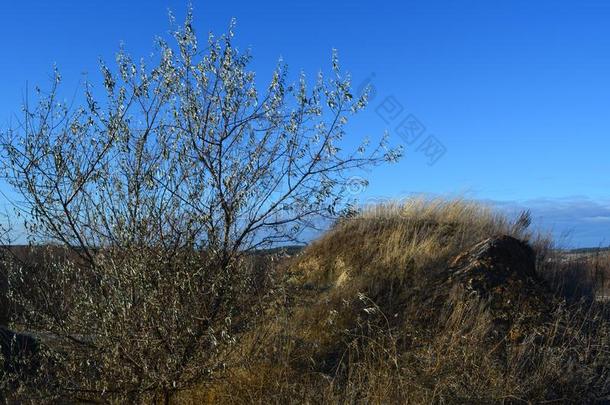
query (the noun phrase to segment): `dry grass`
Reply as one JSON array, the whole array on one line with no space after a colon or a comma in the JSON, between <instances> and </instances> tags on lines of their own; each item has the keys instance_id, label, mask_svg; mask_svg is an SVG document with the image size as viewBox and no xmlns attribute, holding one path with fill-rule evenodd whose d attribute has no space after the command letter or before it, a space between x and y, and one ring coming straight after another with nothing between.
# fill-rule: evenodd
<instances>
[{"instance_id":1,"label":"dry grass","mask_svg":"<svg viewBox=\"0 0 610 405\"><path fill-rule=\"evenodd\" d=\"M546 260L539 266L549 282L557 290L570 300L579 299L585 297L590 299L607 300L610 294L610 252L601 250L584 254L568 254L555 250L547 253Z\"/></svg>"},{"instance_id":2,"label":"dry grass","mask_svg":"<svg viewBox=\"0 0 610 405\"><path fill-rule=\"evenodd\" d=\"M311 245L298 265L309 281L331 285L341 278L352 276L369 282L373 278L380 276L382 280L390 276L400 278L411 277L414 271L433 271L446 264L460 252L486 237L505 234L521 238L529 238L524 231L487 207L479 204L462 200L436 200L412 199L401 205L381 205L368 208L355 217L337 224L331 231Z\"/></svg>"},{"instance_id":3,"label":"dry grass","mask_svg":"<svg viewBox=\"0 0 610 405\"><path fill-rule=\"evenodd\" d=\"M589 403L610 396L610 309L592 298L603 288L610 265L605 256L597 255L566 261L545 237L529 233L527 214L513 222L480 204L462 200L416 200L367 208L354 217L339 220L328 233L299 253L278 265L262 255L252 258L251 292L243 293L248 311L235 318L235 343L218 353L224 362L198 386L178 391L170 401L179 404L226 403L246 404L255 403L378 403L537 403L550 402ZM501 309L510 326L498 328L498 308L488 300L447 283L446 273L454 258L485 238L507 234L529 242L538 253L537 270L550 286L534 298L537 286L528 286L510 295L511 301Z\"/></svg>"},{"instance_id":4,"label":"dry grass","mask_svg":"<svg viewBox=\"0 0 610 405\"><path fill-rule=\"evenodd\" d=\"M485 237L506 234L531 241L540 254L539 271L552 272L555 288L566 287L556 260L550 260L549 240L527 234L527 218L512 222L481 205L461 200L412 200L403 205L388 205L369 208L353 218L340 221L325 235L288 263L278 275L280 292L256 327L243 335L231 367L214 382L176 398L181 403L461 403L592 402L610 393L610 323L604 306L587 301L565 301L559 292L538 324L513 336L508 334L497 336L494 315L484 300L464 295L459 290L445 291L438 283L438 275L445 271L454 257ZM528 306L514 303L515 313Z\"/></svg>"}]
</instances>

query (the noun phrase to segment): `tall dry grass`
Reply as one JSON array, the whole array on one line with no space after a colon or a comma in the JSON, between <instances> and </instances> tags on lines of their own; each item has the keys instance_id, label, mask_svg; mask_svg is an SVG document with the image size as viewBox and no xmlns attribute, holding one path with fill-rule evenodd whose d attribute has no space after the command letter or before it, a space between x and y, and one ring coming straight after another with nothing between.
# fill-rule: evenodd
<instances>
[{"instance_id":1,"label":"tall dry grass","mask_svg":"<svg viewBox=\"0 0 610 405\"><path fill-rule=\"evenodd\" d=\"M233 366L214 383L184 394L178 399L185 403L471 403L594 402L610 394L610 319L604 305L573 295L566 301L567 278L562 275L549 238L528 232L529 221L526 214L512 221L482 205L462 200L431 200L415 199L402 204L391 204L367 208L352 218L341 220L325 235L288 263L277 275L282 298L271 303L256 327L244 334ZM531 315L538 322L514 336L498 332L496 316L485 300L463 294L458 290L447 291L438 280L455 256L483 239L498 235L509 235L529 241L539 253L538 272L552 281L555 297L544 316ZM528 306L516 301L514 318Z\"/></svg>"},{"instance_id":2,"label":"tall dry grass","mask_svg":"<svg viewBox=\"0 0 610 405\"><path fill-rule=\"evenodd\" d=\"M465 200L414 200L365 208L355 216L339 220L325 235L286 261L271 260L266 256L249 257L250 275L231 328L234 341L215 354L223 360L193 389L190 384L167 395L138 396L138 401L164 401L179 404L228 403L337 403L593 403L610 396L610 308L595 298L605 285L601 276L610 269L606 256L601 254L567 260L548 238L530 231L527 212L512 220L483 205ZM546 282L545 293L535 299L545 305L529 305L535 286L514 293L500 315L489 299L470 294L447 283L447 270L454 258L485 238L506 234L529 242L538 254L537 273ZM137 365L153 361L165 367L162 357L147 349L131 352L142 360L126 366L118 357L105 368L122 375L132 367L151 385L162 380ZM163 288L155 291L159 299L142 289L138 290L153 304L162 302ZM502 317L517 327L498 327L498 319ZM121 330L121 340L130 341L132 330ZM178 319L192 312L186 300ZM202 352L201 361L192 367L202 366L209 355ZM108 401L120 402L120 396L105 397Z\"/></svg>"}]
</instances>

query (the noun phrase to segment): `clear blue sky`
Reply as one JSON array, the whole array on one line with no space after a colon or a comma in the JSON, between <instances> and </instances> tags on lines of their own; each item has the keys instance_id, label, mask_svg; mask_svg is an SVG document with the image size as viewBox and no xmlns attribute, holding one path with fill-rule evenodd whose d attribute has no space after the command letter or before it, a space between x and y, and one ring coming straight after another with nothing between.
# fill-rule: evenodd
<instances>
[{"instance_id":1,"label":"clear blue sky","mask_svg":"<svg viewBox=\"0 0 610 405\"><path fill-rule=\"evenodd\" d=\"M339 50L343 67L351 71L356 85L370 77L377 93L370 107L353 126L353 139L382 133L387 127L396 142L404 142L395 128L402 118L412 113L427 129L420 142L432 133L447 151L432 167L415 141L400 164L369 172L370 185L361 198L401 197L411 193L460 194L489 201L510 211L530 206L539 225L552 230L559 236L570 233L565 243L576 246L610 244L610 34L610 3L602 1L380 1L262 1L254 2L193 0L198 33L222 32L232 16L237 18L237 42L243 47L251 47L260 78L270 71L281 54L295 74L301 68L312 75L329 65L332 47ZM45 85L55 62L65 78L65 95L74 93L83 72L98 75L97 62L99 56L111 62L121 40L134 56L147 56L153 49L153 37L168 31L167 8L173 9L178 17L184 15L187 1L57 1L5 0L0 3L0 125L4 127L19 109L26 83ZM374 110L391 95L405 109L389 126Z\"/></svg>"}]
</instances>

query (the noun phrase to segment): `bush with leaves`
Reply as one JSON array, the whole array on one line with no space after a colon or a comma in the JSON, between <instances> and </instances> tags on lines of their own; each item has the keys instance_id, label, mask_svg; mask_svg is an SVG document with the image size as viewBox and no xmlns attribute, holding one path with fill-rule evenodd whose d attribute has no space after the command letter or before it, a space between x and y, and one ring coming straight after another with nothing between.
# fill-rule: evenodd
<instances>
[{"instance_id":1,"label":"bush with leaves","mask_svg":"<svg viewBox=\"0 0 610 405\"><path fill-rule=\"evenodd\" d=\"M351 153L341 147L349 118L366 106L366 93L356 97L351 93L349 76L341 74L335 52L329 78L319 74L311 87L302 73L295 85L288 82L286 65L280 61L266 87L256 86L254 72L248 70L251 54L238 51L233 42L233 23L221 38L210 35L205 46L198 43L190 11L183 26L172 22L174 46L159 38L152 69L145 61L136 62L122 49L117 55L115 69L101 62L105 97L98 98L94 83L86 82L83 106L71 109L57 94L62 77L56 71L50 92L38 91L39 103L34 107L25 104L23 121L0 134L3 176L21 197L16 204L32 244L60 244L73 252L64 261L46 260L38 270L10 260L11 294L21 309L15 323L50 334L54 343L47 353L54 368L53 387L62 394L76 397L164 395L167 400L176 390L210 376L224 362L222 353L229 349L235 336L235 313L246 319L253 295L246 255L254 249L295 241L322 216L336 217L346 205L345 194L349 171L398 159L401 150L389 148L386 138L372 147L366 140Z\"/></svg>"}]
</instances>

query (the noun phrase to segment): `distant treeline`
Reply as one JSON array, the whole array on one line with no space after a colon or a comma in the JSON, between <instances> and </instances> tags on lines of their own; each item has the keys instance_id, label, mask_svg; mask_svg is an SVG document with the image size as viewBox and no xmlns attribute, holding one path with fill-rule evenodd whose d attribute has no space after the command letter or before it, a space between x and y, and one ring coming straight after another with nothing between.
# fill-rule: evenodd
<instances>
[{"instance_id":1,"label":"distant treeline","mask_svg":"<svg viewBox=\"0 0 610 405\"><path fill-rule=\"evenodd\" d=\"M602 252L610 252L610 247L596 247L594 248L584 248L570 249L565 251L569 253L582 254L588 254Z\"/></svg>"}]
</instances>

